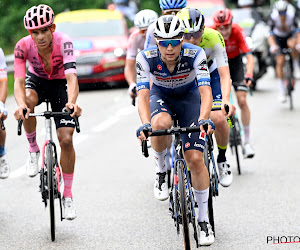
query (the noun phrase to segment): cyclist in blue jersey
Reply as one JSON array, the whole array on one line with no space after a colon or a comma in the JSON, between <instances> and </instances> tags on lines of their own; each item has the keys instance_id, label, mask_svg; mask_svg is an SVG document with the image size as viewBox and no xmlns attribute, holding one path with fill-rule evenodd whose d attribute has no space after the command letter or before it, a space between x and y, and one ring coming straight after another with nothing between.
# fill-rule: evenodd
<instances>
[{"instance_id":1,"label":"cyclist in blue jersey","mask_svg":"<svg viewBox=\"0 0 300 250\"><path fill-rule=\"evenodd\" d=\"M162 11L162 15L168 15L170 14L174 15L183 8L186 7L187 3L187 1L185 0L159 0L159 4ZM154 32L155 27L154 22L153 24L149 26L147 30L145 43L144 46L145 49L156 45L155 39L153 34Z\"/></svg>"},{"instance_id":2,"label":"cyclist in blue jersey","mask_svg":"<svg viewBox=\"0 0 300 250\"><path fill-rule=\"evenodd\" d=\"M172 127L172 118L175 113L181 127L200 125L201 132L181 135L185 160L190 169L195 196L199 207L198 222L198 227L200 239L200 245L211 245L214 241L214 235L208 217L209 175L203 159L203 151L205 143L203 124L208 123L208 133L213 133L214 127L213 122L209 120L210 111L212 106L212 94L210 84L210 79L205 52L199 47L189 44L183 44L184 25L178 17L171 15L166 15L161 17L156 21L154 34L156 39L157 47L152 47L142 51L137 55L136 64L138 97L139 95L138 109L140 118L143 125L137 130L137 136L141 140L146 138L142 130L147 127L150 131L160 129L167 129ZM151 143L154 154L156 166L156 180L154 192L155 197L160 200L166 200L168 197L168 186L167 169L164 162L167 152L167 148L171 141L171 136L162 136L158 137L151 137ZM153 83L150 91L150 78Z\"/></svg>"}]
</instances>

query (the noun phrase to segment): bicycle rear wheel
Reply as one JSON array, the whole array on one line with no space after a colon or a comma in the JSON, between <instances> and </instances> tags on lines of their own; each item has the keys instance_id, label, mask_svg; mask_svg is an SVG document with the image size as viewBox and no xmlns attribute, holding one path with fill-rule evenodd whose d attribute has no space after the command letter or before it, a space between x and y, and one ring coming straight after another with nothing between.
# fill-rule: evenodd
<instances>
[{"instance_id":1,"label":"bicycle rear wheel","mask_svg":"<svg viewBox=\"0 0 300 250\"><path fill-rule=\"evenodd\" d=\"M181 212L182 216L182 220L183 238L184 242L185 250L187 250L191 249L190 245L189 228L189 220L187 214L187 210L186 191L186 187L184 177L183 163L180 161L178 161L177 166L178 175L179 181L180 204Z\"/></svg>"},{"instance_id":2,"label":"bicycle rear wheel","mask_svg":"<svg viewBox=\"0 0 300 250\"><path fill-rule=\"evenodd\" d=\"M54 202L55 204L54 198L55 200L54 191L54 175L53 177L54 172L53 167L54 169L53 153L53 149L51 145L49 143L46 147L46 156L47 172L48 184L48 188L49 196L48 194L49 200L49 206L50 218L50 222L51 240L54 241L55 239L55 211Z\"/></svg>"}]
</instances>

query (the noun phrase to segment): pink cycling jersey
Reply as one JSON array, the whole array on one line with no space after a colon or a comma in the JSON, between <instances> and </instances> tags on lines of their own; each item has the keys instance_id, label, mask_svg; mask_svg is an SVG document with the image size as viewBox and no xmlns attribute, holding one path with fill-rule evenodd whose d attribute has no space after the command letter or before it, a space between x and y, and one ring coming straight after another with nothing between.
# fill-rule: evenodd
<instances>
[{"instance_id":1,"label":"pink cycling jersey","mask_svg":"<svg viewBox=\"0 0 300 250\"><path fill-rule=\"evenodd\" d=\"M76 61L74 53L73 44L71 38L65 34L60 32L54 32L52 41L53 45L53 48L51 56L51 72L47 73L42 62L42 58L38 55L38 50L34 41L30 35L25 37L18 41L15 47L14 54L14 77L26 77L26 60L28 60L29 66L28 71L34 74L38 77L45 79L51 80L56 79L65 79L65 75L69 73L76 73Z\"/></svg>"}]
</instances>

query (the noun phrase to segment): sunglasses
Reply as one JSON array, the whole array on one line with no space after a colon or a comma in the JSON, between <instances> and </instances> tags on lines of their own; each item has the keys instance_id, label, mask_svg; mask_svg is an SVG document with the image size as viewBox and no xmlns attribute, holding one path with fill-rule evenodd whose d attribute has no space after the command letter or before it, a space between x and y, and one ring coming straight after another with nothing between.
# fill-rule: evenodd
<instances>
[{"instance_id":1,"label":"sunglasses","mask_svg":"<svg viewBox=\"0 0 300 250\"><path fill-rule=\"evenodd\" d=\"M170 43L172 47L178 46L181 42L182 42L183 38L180 39L176 39L164 40L157 40L156 38L156 42L161 46L164 47L168 47Z\"/></svg>"},{"instance_id":2,"label":"sunglasses","mask_svg":"<svg viewBox=\"0 0 300 250\"><path fill-rule=\"evenodd\" d=\"M196 31L198 32L190 33L185 33L184 36L185 39L190 40L193 36L195 40L196 39L197 39L201 37L203 33L203 31Z\"/></svg>"},{"instance_id":3,"label":"sunglasses","mask_svg":"<svg viewBox=\"0 0 300 250\"><path fill-rule=\"evenodd\" d=\"M220 31L227 30L231 28L231 24L227 24L227 25L216 26L217 30Z\"/></svg>"}]
</instances>

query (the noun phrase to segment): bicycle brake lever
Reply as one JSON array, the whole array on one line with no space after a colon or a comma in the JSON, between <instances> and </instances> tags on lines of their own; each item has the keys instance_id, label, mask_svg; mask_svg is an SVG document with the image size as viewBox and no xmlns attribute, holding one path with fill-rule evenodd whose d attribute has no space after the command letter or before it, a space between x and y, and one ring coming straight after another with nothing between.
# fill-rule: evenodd
<instances>
[{"instance_id":1,"label":"bicycle brake lever","mask_svg":"<svg viewBox=\"0 0 300 250\"><path fill-rule=\"evenodd\" d=\"M147 158L149 155L147 144L147 140L143 140L142 143L142 154Z\"/></svg>"},{"instance_id":2,"label":"bicycle brake lever","mask_svg":"<svg viewBox=\"0 0 300 250\"><path fill-rule=\"evenodd\" d=\"M75 126L77 134L78 133L80 133L80 127L78 117L75 115L73 118L75 122ZM74 109L70 109L70 112L68 113L72 114L74 111Z\"/></svg>"},{"instance_id":3,"label":"bicycle brake lever","mask_svg":"<svg viewBox=\"0 0 300 250\"><path fill-rule=\"evenodd\" d=\"M5 130L5 128L3 120L1 119L0 121L1 125L1 129L4 130Z\"/></svg>"},{"instance_id":4,"label":"bicycle brake lever","mask_svg":"<svg viewBox=\"0 0 300 250\"><path fill-rule=\"evenodd\" d=\"M18 127L17 132L19 136L22 134L22 127L23 121L24 120L20 119L18 121ZM27 112L27 110L25 107L23 110L23 114L24 118Z\"/></svg>"}]
</instances>

